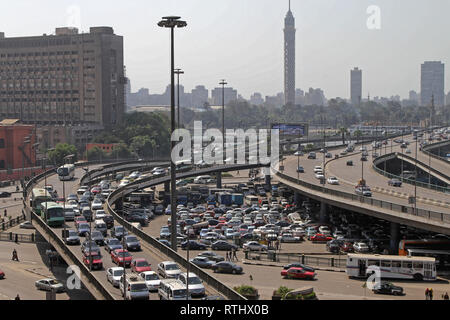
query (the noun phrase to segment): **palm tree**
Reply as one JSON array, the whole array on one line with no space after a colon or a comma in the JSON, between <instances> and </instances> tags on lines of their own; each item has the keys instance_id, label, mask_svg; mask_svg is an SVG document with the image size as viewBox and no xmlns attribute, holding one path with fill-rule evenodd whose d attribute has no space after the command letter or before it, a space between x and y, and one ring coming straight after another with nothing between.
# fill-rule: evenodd
<instances>
[{"instance_id":1,"label":"palm tree","mask_svg":"<svg viewBox=\"0 0 450 320\"><path fill-rule=\"evenodd\" d=\"M357 138L357 143L359 143L359 139L362 135L362 132L360 130L356 130L353 135Z\"/></svg>"},{"instance_id":2,"label":"palm tree","mask_svg":"<svg viewBox=\"0 0 450 320\"><path fill-rule=\"evenodd\" d=\"M348 132L347 128L343 127L342 126L339 130L340 134L341 132L342 139L342 143L344 146L345 142L345 135L349 133Z\"/></svg>"}]
</instances>

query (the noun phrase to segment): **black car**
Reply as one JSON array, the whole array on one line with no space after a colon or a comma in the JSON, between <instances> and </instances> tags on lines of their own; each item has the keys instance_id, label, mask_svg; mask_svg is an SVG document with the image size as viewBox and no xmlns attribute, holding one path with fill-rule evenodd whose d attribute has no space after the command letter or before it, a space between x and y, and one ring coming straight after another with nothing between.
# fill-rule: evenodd
<instances>
[{"instance_id":1,"label":"black car","mask_svg":"<svg viewBox=\"0 0 450 320\"><path fill-rule=\"evenodd\" d=\"M301 268L305 270L305 271L314 272L315 272L315 269L311 267L307 266L303 264L297 263L293 263L286 265L282 268L285 270L287 270L291 268Z\"/></svg>"},{"instance_id":2,"label":"black car","mask_svg":"<svg viewBox=\"0 0 450 320\"><path fill-rule=\"evenodd\" d=\"M168 247L171 247L171 244L168 240L164 239L159 239L158 241L164 245Z\"/></svg>"},{"instance_id":3,"label":"black car","mask_svg":"<svg viewBox=\"0 0 450 320\"><path fill-rule=\"evenodd\" d=\"M189 240L181 243L181 248L185 250L189 248L189 250L203 250L207 249L207 247L206 245L193 240Z\"/></svg>"},{"instance_id":4,"label":"black car","mask_svg":"<svg viewBox=\"0 0 450 320\"><path fill-rule=\"evenodd\" d=\"M122 242L116 238L109 238L105 240L105 250L110 253L115 250L118 249L123 249Z\"/></svg>"},{"instance_id":5,"label":"black car","mask_svg":"<svg viewBox=\"0 0 450 320\"><path fill-rule=\"evenodd\" d=\"M139 240L136 236L132 235L125 235L124 241L125 245L125 249L126 249L129 251L141 251L141 245Z\"/></svg>"},{"instance_id":6,"label":"black car","mask_svg":"<svg viewBox=\"0 0 450 320\"><path fill-rule=\"evenodd\" d=\"M200 268L205 268L210 269L216 262L213 261L204 256L198 256L193 259L190 260L190 262L194 264Z\"/></svg>"},{"instance_id":7,"label":"black car","mask_svg":"<svg viewBox=\"0 0 450 320\"><path fill-rule=\"evenodd\" d=\"M401 187L402 183L402 181L398 179L392 178L394 179L391 179L388 181L388 185L391 186L397 187Z\"/></svg>"},{"instance_id":8,"label":"black car","mask_svg":"<svg viewBox=\"0 0 450 320\"><path fill-rule=\"evenodd\" d=\"M376 294L383 294L398 295L402 295L404 294L403 289L402 287L396 286L389 282L381 282L380 286L377 288L376 286L372 291Z\"/></svg>"},{"instance_id":9,"label":"black car","mask_svg":"<svg viewBox=\"0 0 450 320\"><path fill-rule=\"evenodd\" d=\"M104 237L101 231L95 230L93 231L92 232L92 236L90 238L91 240L95 241L96 244L100 246L103 246L104 244ZM86 237L89 238L89 232L88 234L87 232Z\"/></svg>"},{"instance_id":10,"label":"black car","mask_svg":"<svg viewBox=\"0 0 450 320\"><path fill-rule=\"evenodd\" d=\"M220 262L225 260L226 259L222 256L215 253L211 251L206 251L201 253L197 256L202 256L206 257L210 260L211 260L215 262Z\"/></svg>"},{"instance_id":11,"label":"black car","mask_svg":"<svg viewBox=\"0 0 450 320\"><path fill-rule=\"evenodd\" d=\"M299 173L304 173L304 168L302 166L298 166L297 171Z\"/></svg>"},{"instance_id":12,"label":"black car","mask_svg":"<svg viewBox=\"0 0 450 320\"><path fill-rule=\"evenodd\" d=\"M231 262L227 261L222 261L212 265L211 269L216 273L216 272L238 274L242 274L243 272L243 268Z\"/></svg>"},{"instance_id":13,"label":"black car","mask_svg":"<svg viewBox=\"0 0 450 320\"><path fill-rule=\"evenodd\" d=\"M238 246L227 242L228 241L220 240L213 243L212 242L211 249L214 250L225 250L229 251L233 249L238 249Z\"/></svg>"},{"instance_id":14,"label":"black car","mask_svg":"<svg viewBox=\"0 0 450 320\"><path fill-rule=\"evenodd\" d=\"M350 160L346 162L346 165L349 166L353 166L353 161Z\"/></svg>"},{"instance_id":15,"label":"black car","mask_svg":"<svg viewBox=\"0 0 450 320\"><path fill-rule=\"evenodd\" d=\"M127 235L128 233L124 228L123 226L116 226L111 229L111 237L117 238L117 239L121 240L123 235Z\"/></svg>"},{"instance_id":16,"label":"black car","mask_svg":"<svg viewBox=\"0 0 450 320\"><path fill-rule=\"evenodd\" d=\"M366 156L362 156L361 159L361 161L367 161L367 157Z\"/></svg>"},{"instance_id":17,"label":"black car","mask_svg":"<svg viewBox=\"0 0 450 320\"><path fill-rule=\"evenodd\" d=\"M158 205L157 207L156 205L155 211L154 211L156 215L163 215L164 213L164 207L162 205Z\"/></svg>"},{"instance_id":18,"label":"black car","mask_svg":"<svg viewBox=\"0 0 450 320\"><path fill-rule=\"evenodd\" d=\"M327 251L334 253L338 253L340 250L340 246L342 245L343 241L337 240L331 240L326 243L326 247Z\"/></svg>"},{"instance_id":19,"label":"black car","mask_svg":"<svg viewBox=\"0 0 450 320\"><path fill-rule=\"evenodd\" d=\"M108 229L110 229L114 227L114 219L111 215L107 215L102 218L102 219L105 223L106 224Z\"/></svg>"},{"instance_id":20,"label":"black car","mask_svg":"<svg viewBox=\"0 0 450 320\"><path fill-rule=\"evenodd\" d=\"M134 213L126 216L126 220L129 222L135 222L140 223L141 226L147 226L148 224L148 218L142 215L135 213Z\"/></svg>"},{"instance_id":21,"label":"black car","mask_svg":"<svg viewBox=\"0 0 450 320\"><path fill-rule=\"evenodd\" d=\"M100 248L99 247L94 240L89 241L89 240L85 241L84 241L81 247L81 249L82 253L86 255L90 252L100 252Z\"/></svg>"},{"instance_id":22,"label":"black car","mask_svg":"<svg viewBox=\"0 0 450 320\"><path fill-rule=\"evenodd\" d=\"M11 193L10 192L2 191L0 193L0 198L6 198L11 196Z\"/></svg>"}]
</instances>

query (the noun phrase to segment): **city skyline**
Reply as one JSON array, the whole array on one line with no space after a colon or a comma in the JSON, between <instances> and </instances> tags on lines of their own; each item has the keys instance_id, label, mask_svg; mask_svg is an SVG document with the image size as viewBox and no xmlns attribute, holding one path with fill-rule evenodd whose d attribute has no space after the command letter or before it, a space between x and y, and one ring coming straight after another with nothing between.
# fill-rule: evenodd
<instances>
[{"instance_id":1,"label":"city skyline","mask_svg":"<svg viewBox=\"0 0 450 320\"><path fill-rule=\"evenodd\" d=\"M272 95L283 91L283 23L289 1L278 2L249 0L236 3L212 1L206 3L201 1L134 1L130 4L105 5L106 1L64 1L39 6L30 14L26 9L33 2L22 0L13 3L0 13L0 30L8 37L49 34L57 27L81 24L81 30L86 31L92 26L110 26L124 38L125 65L134 90L143 87L149 88L151 92L162 92L169 80L167 56L170 51L166 33L155 25L163 15L174 14L182 16L188 23L188 27L177 34L177 48L176 65L186 71L182 81L186 88L193 88L199 83L211 88L223 77L247 99L255 92ZM420 91L420 65L425 61L439 60L447 64L450 44L439 40L440 30L449 29L444 15L450 8L449 2L438 0L433 7L419 1L397 1L393 3L383 0L373 3L351 0L344 4L331 0L315 3L304 1L291 1L291 10L295 12L298 43L296 53L296 88L322 88L328 98L337 97L348 98L349 69L357 65L364 70L365 79L363 96L387 96L398 95L406 98L410 90ZM370 4L378 5L381 10L381 30L368 30L366 23L369 16L366 11ZM20 12L24 23L12 29L14 14ZM121 16L124 11L134 12L133 24ZM419 28L413 23L418 20L434 22L424 24ZM49 19L39 19L44 13ZM446 74L446 83L450 81Z\"/></svg>"}]
</instances>

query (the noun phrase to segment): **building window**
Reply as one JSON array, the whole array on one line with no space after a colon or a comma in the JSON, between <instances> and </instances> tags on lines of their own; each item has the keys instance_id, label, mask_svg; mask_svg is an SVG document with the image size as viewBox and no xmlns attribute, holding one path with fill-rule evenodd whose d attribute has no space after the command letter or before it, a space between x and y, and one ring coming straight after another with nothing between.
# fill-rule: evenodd
<instances>
[{"instance_id":1,"label":"building window","mask_svg":"<svg viewBox=\"0 0 450 320\"><path fill-rule=\"evenodd\" d=\"M3 138L1 139L0 140L0 148L5 148L5 143Z\"/></svg>"},{"instance_id":2,"label":"building window","mask_svg":"<svg viewBox=\"0 0 450 320\"><path fill-rule=\"evenodd\" d=\"M0 169L5 169L5 160L0 160Z\"/></svg>"}]
</instances>

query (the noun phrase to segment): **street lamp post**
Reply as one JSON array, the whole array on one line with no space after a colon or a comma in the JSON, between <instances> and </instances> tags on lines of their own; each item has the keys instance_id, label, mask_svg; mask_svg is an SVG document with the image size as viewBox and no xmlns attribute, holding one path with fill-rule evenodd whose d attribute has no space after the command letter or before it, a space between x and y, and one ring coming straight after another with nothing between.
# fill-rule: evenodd
<instances>
[{"instance_id":1,"label":"street lamp post","mask_svg":"<svg viewBox=\"0 0 450 320\"><path fill-rule=\"evenodd\" d=\"M179 86L179 82L180 74L184 74L184 70L183 72L182 70L178 68L176 69L175 69L174 73L177 74L177 128L180 128L180 103Z\"/></svg>"},{"instance_id":2,"label":"street lamp post","mask_svg":"<svg viewBox=\"0 0 450 320\"><path fill-rule=\"evenodd\" d=\"M185 21L179 20L181 18L177 16L168 16L163 18L158 24L159 27L170 28L171 34L171 66L170 70L171 76L171 134L175 129L175 116L174 81L174 27L180 28L188 26ZM171 163L170 167L171 171L171 246L174 251L177 251L176 226L176 182L176 167L173 159L171 159ZM171 141L171 150L173 150L175 146L175 141Z\"/></svg>"},{"instance_id":3,"label":"street lamp post","mask_svg":"<svg viewBox=\"0 0 450 320\"><path fill-rule=\"evenodd\" d=\"M225 122L224 118L224 114L225 110L224 111L225 106L224 91L224 86L228 83L224 80L226 79L222 79L220 83L218 84L222 85L222 133L223 139L222 154L224 162L225 165L225 129L224 122Z\"/></svg>"},{"instance_id":4,"label":"street lamp post","mask_svg":"<svg viewBox=\"0 0 450 320\"><path fill-rule=\"evenodd\" d=\"M416 138L415 155L415 175L414 192L414 214L417 214L417 179L418 175L417 170L417 151L418 153L417 147L418 141Z\"/></svg>"}]
</instances>

